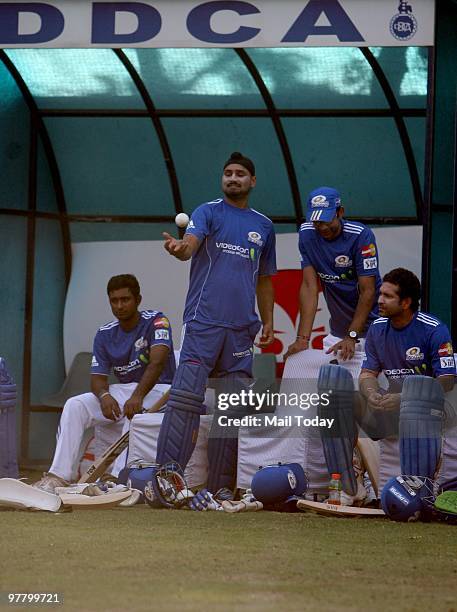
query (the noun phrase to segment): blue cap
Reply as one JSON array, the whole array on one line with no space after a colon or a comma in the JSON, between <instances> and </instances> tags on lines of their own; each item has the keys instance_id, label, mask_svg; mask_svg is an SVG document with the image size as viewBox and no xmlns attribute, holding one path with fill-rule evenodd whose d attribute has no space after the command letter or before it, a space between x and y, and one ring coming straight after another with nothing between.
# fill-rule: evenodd
<instances>
[{"instance_id":1,"label":"blue cap","mask_svg":"<svg viewBox=\"0 0 457 612\"><path fill-rule=\"evenodd\" d=\"M337 209L341 206L341 201L339 192L334 188L322 186L312 191L309 195L307 203L307 209L306 220L309 222L329 222L333 220L336 214Z\"/></svg>"}]
</instances>

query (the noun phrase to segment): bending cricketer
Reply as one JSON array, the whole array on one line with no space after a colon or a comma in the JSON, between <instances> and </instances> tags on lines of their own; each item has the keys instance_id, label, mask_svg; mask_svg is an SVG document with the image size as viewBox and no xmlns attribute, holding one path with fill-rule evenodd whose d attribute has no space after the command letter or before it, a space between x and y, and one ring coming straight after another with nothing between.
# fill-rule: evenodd
<instances>
[{"instance_id":1,"label":"bending cricketer","mask_svg":"<svg viewBox=\"0 0 457 612\"><path fill-rule=\"evenodd\" d=\"M363 351L363 343L358 340L365 337L368 326L378 315L376 300L381 282L378 270L380 260L373 231L361 223L345 220L339 192L332 187L320 187L310 193L308 198L306 222L301 225L299 235L299 246L303 276L299 294L300 310L300 318L296 341L290 345L285 357L308 348L318 303L319 286L318 278L322 285L324 295L330 315L330 334L324 340L324 347L327 353L334 352L343 360L352 359L357 346Z\"/></svg>"}]
</instances>

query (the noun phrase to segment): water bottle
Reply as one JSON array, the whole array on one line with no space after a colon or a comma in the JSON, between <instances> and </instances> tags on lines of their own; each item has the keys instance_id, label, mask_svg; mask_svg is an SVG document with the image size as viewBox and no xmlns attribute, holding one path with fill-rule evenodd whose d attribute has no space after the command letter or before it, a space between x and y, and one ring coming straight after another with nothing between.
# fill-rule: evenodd
<instances>
[{"instance_id":1,"label":"water bottle","mask_svg":"<svg viewBox=\"0 0 457 612\"><path fill-rule=\"evenodd\" d=\"M328 503L334 505L341 505L341 492L342 488L341 481L341 474L337 473L332 473L329 488L329 494Z\"/></svg>"}]
</instances>

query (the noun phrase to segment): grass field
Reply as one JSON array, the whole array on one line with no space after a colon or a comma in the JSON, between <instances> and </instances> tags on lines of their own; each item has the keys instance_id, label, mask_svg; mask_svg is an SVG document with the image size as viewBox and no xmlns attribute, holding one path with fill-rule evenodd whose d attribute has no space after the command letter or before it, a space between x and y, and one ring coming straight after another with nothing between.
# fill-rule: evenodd
<instances>
[{"instance_id":1,"label":"grass field","mask_svg":"<svg viewBox=\"0 0 457 612\"><path fill-rule=\"evenodd\" d=\"M325 518L307 514L283 514L264 512L230 515L215 512L197 513L186 511L153 510L145 506L97 511L77 511L61 514L35 513L8 511L0 512L1 544L0 591L62 592L65 604L56 609L89 611L204 610L268 611L331 610L457 611L457 526L438 524L398 524L385 520Z\"/></svg>"}]
</instances>

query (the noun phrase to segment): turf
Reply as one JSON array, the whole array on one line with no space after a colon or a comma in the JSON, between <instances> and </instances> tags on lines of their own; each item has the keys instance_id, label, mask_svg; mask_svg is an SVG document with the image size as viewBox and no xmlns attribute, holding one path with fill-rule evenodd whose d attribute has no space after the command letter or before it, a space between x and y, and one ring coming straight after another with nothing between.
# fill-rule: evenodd
<instances>
[{"instance_id":1,"label":"turf","mask_svg":"<svg viewBox=\"0 0 457 612\"><path fill-rule=\"evenodd\" d=\"M184 511L153 510L144 505L131 508L54 514L0 511L1 544L0 591L61 592L64 596L64 606L56 609L89 611L122 610L238 610L242 611L303 610L384 610L425 610L457 612L457 527L443 524L399 524L381 519L355 519L325 518L307 514L283 514L264 512L233 515Z\"/></svg>"}]
</instances>

